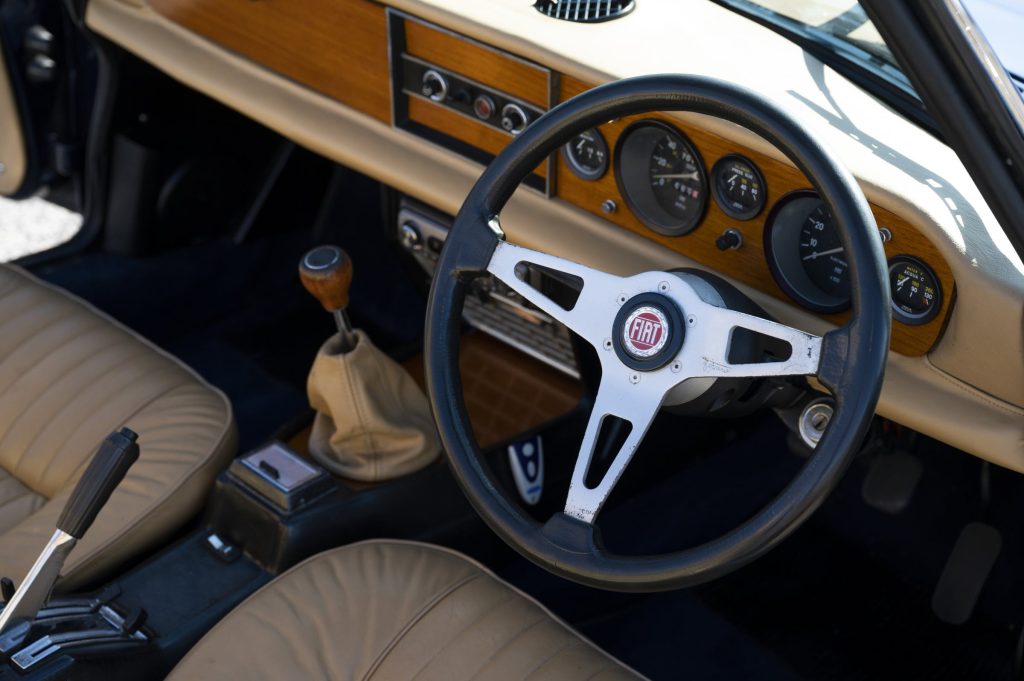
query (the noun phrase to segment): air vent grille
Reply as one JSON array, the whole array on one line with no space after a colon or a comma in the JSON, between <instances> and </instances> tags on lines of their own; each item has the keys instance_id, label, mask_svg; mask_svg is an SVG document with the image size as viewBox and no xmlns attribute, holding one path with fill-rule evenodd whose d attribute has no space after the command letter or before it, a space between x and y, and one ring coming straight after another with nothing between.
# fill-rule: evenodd
<instances>
[{"instance_id":1,"label":"air vent grille","mask_svg":"<svg viewBox=\"0 0 1024 681\"><path fill-rule=\"evenodd\" d=\"M537 0L534 5L537 10L546 15L563 20L586 23L596 23L618 18L632 11L635 6L635 0Z\"/></svg>"}]
</instances>

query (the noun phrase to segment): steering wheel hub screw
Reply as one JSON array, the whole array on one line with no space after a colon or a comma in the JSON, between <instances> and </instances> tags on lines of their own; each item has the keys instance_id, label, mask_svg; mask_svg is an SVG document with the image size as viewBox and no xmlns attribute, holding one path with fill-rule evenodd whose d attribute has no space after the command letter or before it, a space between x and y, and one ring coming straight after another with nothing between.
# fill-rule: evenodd
<instances>
[{"instance_id":1,"label":"steering wheel hub screw","mask_svg":"<svg viewBox=\"0 0 1024 681\"><path fill-rule=\"evenodd\" d=\"M688 326L692 327L695 326L697 320L695 316L691 314L692 315L688 315L686 321Z\"/></svg>"},{"instance_id":2,"label":"steering wheel hub screw","mask_svg":"<svg viewBox=\"0 0 1024 681\"><path fill-rule=\"evenodd\" d=\"M622 305L628 300L628 296L624 293L620 293L616 299L617 303L617 304Z\"/></svg>"},{"instance_id":3,"label":"steering wheel hub screw","mask_svg":"<svg viewBox=\"0 0 1024 681\"><path fill-rule=\"evenodd\" d=\"M680 373L682 366L681 361L677 360L672 363L670 368L673 373Z\"/></svg>"},{"instance_id":4,"label":"steering wheel hub screw","mask_svg":"<svg viewBox=\"0 0 1024 681\"><path fill-rule=\"evenodd\" d=\"M635 385L639 383L640 381L640 374L635 372L630 374L629 379L630 383Z\"/></svg>"},{"instance_id":5,"label":"steering wheel hub screw","mask_svg":"<svg viewBox=\"0 0 1024 681\"><path fill-rule=\"evenodd\" d=\"M663 293L669 291L670 287L669 283L667 281L663 281L658 284L658 290Z\"/></svg>"},{"instance_id":6,"label":"steering wheel hub screw","mask_svg":"<svg viewBox=\"0 0 1024 681\"><path fill-rule=\"evenodd\" d=\"M613 344L611 339L610 338L606 338L603 343L603 348L606 350L610 350L613 348Z\"/></svg>"}]
</instances>

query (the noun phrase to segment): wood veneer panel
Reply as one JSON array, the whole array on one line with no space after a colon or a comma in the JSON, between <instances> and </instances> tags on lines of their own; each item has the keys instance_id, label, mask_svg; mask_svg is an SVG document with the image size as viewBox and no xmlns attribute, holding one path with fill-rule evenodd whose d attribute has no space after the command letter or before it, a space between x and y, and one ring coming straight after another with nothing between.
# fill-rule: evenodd
<instances>
[{"instance_id":1,"label":"wood veneer panel","mask_svg":"<svg viewBox=\"0 0 1024 681\"><path fill-rule=\"evenodd\" d=\"M385 7L366 0L200 0L149 0L153 9L170 20L222 46L384 122L390 122L391 114Z\"/></svg>"},{"instance_id":2,"label":"wood veneer panel","mask_svg":"<svg viewBox=\"0 0 1024 681\"><path fill-rule=\"evenodd\" d=\"M549 105L548 73L545 69L448 32L427 25L416 20L408 19L404 21L406 50L409 54L546 110Z\"/></svg>"},{"instance_id":3,"label":"wood veneer panel","mask_svg":"<svg viewBox=\"0 0 1024 681\"><path fill-rule=\"evenodd\" d=\"M508 134L429 101L416 97L409 97L408 106L408 116L409 120L426 126L483 150L492 155L497 155L512 139ZM533 171L543 179L546 175L547 162L546 162Z\"/></svg>"},{"instance_id":4,"label":"wood veneer panel","mask_svg":"<svg viewBox=\"0 0 1024 681\"><path fill-rule=\"evenodd\" d=\"M670 123L685 134L699 151L708 172L719 158L729 153L739 153L754 161L760 168L766 180L766 208L752 220L738 221L724 214L712 197L708 197L707 212L699 227L687 235L676 237L661 236L644 226L631 212L619 191L612 168L598 181L588 182L574 176L559 154L556 165L557 197L589 212L663 245L731 278L781 299L793 302L774 280L768 267L763 244L764 225L771 207L780 197L799 189L812 189L811 184L801 172L787 164L708 132L670 115L652 114L616 120L599 127L611 150L628 124L641 119L659 119ZM884 247L887 257L908 254L920 258L934 270L944 290L940 314L927 324L914 326L893 320L891 349L904 355L917 356L927 353L939 338L949 313L954 295L954 280L948 264L935 247L917 227L894 213L871 204L878 226L890 228L894 236ZM742 249L723 252L718 250L714 242L728 228L735 228L744 236ZM559 94L561 102L590 88L588 84L564 75L560 81ZM617 202L618 210L611 216L601 211L601 205L607 198ZM849 313L821 316L839 325L849 319Z\"/></svg>"}]
</instances>

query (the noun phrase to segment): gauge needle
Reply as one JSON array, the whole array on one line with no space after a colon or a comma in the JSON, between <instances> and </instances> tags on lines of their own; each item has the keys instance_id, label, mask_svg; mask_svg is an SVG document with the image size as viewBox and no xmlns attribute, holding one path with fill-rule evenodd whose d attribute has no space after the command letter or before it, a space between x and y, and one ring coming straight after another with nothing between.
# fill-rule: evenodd
<instances>
[{"instance_id":1,"label":"gauge needle","mask_svg":"<svg viewBox=\"0 0 1024 681\"><path fill-rule=\"evenodd\" d=\"M901 279L898 279L897 283L896 284L896 289L900 291L904 283L909 280L909 276L905 276Z\"/></svg>"},{"instance_id":2,"label":"gauge needle","mask_svg":"<svg viewBox=\"0 0 1024 681\"><path fill-rule=\"evenodd\" d=\"M824 256L842 252L844 251L844 247L838 247L826 251L818 252L811 253L810 255L803 257L803 260L809 260Z\"/></svg>"},{"instance_id":3,"label":"gauge needle","mask_svg":"<svg viewBox=\"0 0 1024 681\"><path fill-rule=\"evenodd\" d=\"M663 178L668 179L672 179L676 178L681 179L685 179L698 180L698 173L694 171L690 173L661 174L653 174L651 177L655 179L659 179Z\"/></svg>"}]
</instances>

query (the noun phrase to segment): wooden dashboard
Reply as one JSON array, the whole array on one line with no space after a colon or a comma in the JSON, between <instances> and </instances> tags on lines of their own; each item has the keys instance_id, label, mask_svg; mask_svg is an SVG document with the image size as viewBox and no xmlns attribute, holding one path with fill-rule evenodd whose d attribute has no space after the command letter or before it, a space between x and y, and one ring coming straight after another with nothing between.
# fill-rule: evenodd
<instances>
[{"instance_id":1,"label":"wooden dashboard","mask_svg":"<svg viewBox=\"0 0 1024 681\"><path fill-rule=\"evenodd\" d=\"M398 85L397 61L405 58L437 67L489 93L501 103L507 101L544 110L595 85L556 73L556 65L541 65L498 50L366 0L150 0L154 10L183 27L382 122L413 130L444 146L482 162L500 151L513 137L492 122L483 122ZM576 177L558 153L537 171L537 188L555 200L561 200L684 255L714 271L783 300L792 300L771 275L764 247L765 222L773 204L792 191L811 188L810 182L795 168L672 115L656 114L642 117L669 121L693 143L709 170L722 155L739 153L756 163L765 178L767 207L751 220L732 220L710 199L700 225L686 236L664 236L647 228L629 209L611 170L593 182ZM886 256L910 255L929 265L943 289L938 315L923 325L893 322L892 350L908 356L925 355L939 339L954 302L955 286L949 265L919 227L880 206L871 205L878 224L893 234L885 246ZM743 247L721 252L714 242L729 227L742 233ZM612 150L631 118L602 125L601 131ZM820 316L840 324L849 313ZM601 208L610 199L618 208L610 214Z\"/></svg>"}]
</instances>

